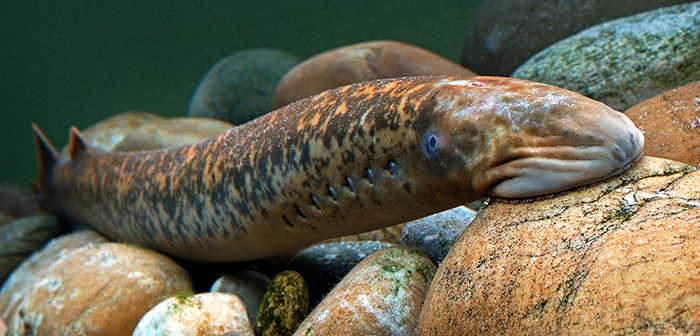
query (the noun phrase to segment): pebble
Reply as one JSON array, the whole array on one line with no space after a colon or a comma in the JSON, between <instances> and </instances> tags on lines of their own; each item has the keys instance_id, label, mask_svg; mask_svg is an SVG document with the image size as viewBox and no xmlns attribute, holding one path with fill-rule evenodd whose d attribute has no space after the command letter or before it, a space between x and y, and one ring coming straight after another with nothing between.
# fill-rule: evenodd
<instances>
[{"instance_id":1,"label":"pebble","mask_svg":"<svg viewBox=\"0 0 700 336\"><path fill-rule=\"evenodd\" d=\"M263 298L255 325L255 334L258 336L278 336L291 335L296 329L303 319L307 316L309 309L309 290L306 282L300 274L291 270L287 270L280 273L274 277Z\"/></svg>"},{"instance_id":2,"label":"pebble","mask_svg":"<svg viewBox=\"0 0 700 336\"><path fill-rule=\"evenodd\" d=\"M645 140L644 151L646 155L666 158L694 165L700 165L700 112L700 81L698 81L663 93L648 99L632 107L624 112L644 134Z\"/></svg>"},{"instance_id":3,"label":"pebble","mask_svg":"<svg viewBox=\"0 0 700 336\"><path fill-rule=\"evenodd\" d=\"M594 186L542 201L518 204L490 203L466 230L442 264L434 278L418 322L416 335L661 335L679 335L696 334L700 328L700 286L698 279L700 264L700 192L700 171L686 164L660 158L644 157L640 162L619 176Z\"/></svg>"},{"instance_id":4,"label":"pebble","mask_svg":"<svg viewBox=\"0 0 700 336\"><path fill-rule=\"evenodd\" d=\"M309 315L299 327L294 335L412 335L429 285L436 269L433 263L418 251L401 247L392 247L373 253L358 264L328 295Z\"/></svg>"},{"instance_id":5,"label":"pebble","mask_svg":"<svg viewBox=\"0 0 700 336\"><path fill-rule=\"evenodd\" d=\"M211 287L210 292L226 292L234 294L241 298L246 305L249 318L250 321L256 321L260 306L265 293L271 282L267 276L259 272L248 270L238 270L223 274L220 278L215 281Z\"/></svg>"},{"instance_id":6,"label":"pebble","mask_svg":"<svg viewBox=\"0 0 700 336\"><path fill-rule=\"evenodd\" d=\"M163 119L150 122L135 128L125 135L124 139L114 147L114 151L134 151L160 149L189 144L221 134L231 129L234 125L224 121L207 118L182 117L176 118Z\"/></svg>"},{"instance_id":7,"label":"pebble","mask_svg":"<svg viewBox=\"0 0 700 336\"><path fill-rule=\"evenodd\" d=\"M630 1L608 0L585 1L535 0L483 0L477 9L468 27L461 55L461 64L483 75L493 75L508 76L519 66L544 48L584 29L603 22L656 8L690 2L686 0L640 0Z\"/></svg>"},{"instance_id":8,"label":"pebble","mask_svg":"<svg viewBox=\"0 0 700 336\"><path fill-rule=\"evenodd\" d=\"M163 120L164 118L154 114L146 112L134 111L128 111L116 115L96 123L81 131L83 138L91 147L107 152L112 152L117 145L123 140L126 135L134 129L142 125L158 120ZM67 156L67 145L62 151L63 156Z\"/></svg>"},{"instance_id":9,"label":"pebble","mask_svg":"<svg viewBox=\"0 0 700 336\"><path fill-rule=\"evenodd\" d=\"M349 84L376 79L426 75L453 75L476 76L476 73L436 54L425 49L402 42L382 40L359 43L330 50L317 55L301 63L288 72L280 81L274 94L273 103L273 110L293 102L330 89Z\"/></svg>"},{"instance_id":10,"label":"pebble","mask_svg":"<svg viewBox=\"0 0 700 336\"><path fill-rule=\"evenodd\" d=\"M697 30L700 25L700 1L655 10L607 22L584 30L541 51L515 70L511 76L551 84L569 89L603 102L620 112L655 95L700 79L700 35Z\"/></svg>"},{"instance_id":11,"label":"pebble","mask_svg":"<svg viewBox=\"0 0 700 336\"><path fill-rule=\"evenodd\" d=\"M190 296L178 296L169 298L159 303L144 315L136 327L132 335L137 336L207 336L238 335L255 336L246 312L246 307L242 300L234 294L228 293L202 293Z\"/></svg>"},{"instance_id":12,"label":"pebble","mask_svg":"<svg viewBox=\"0 0 700 336\"><path fill-rule=\"evenodd\" d=\"M35 215L17 219L6 224L0 226L0 283L4 282L11 272L34 252L40 250L48 242L53 238L59 236L63 231L58 221L54 216L46 215Z\"/></svg>"},{"instance_id":13,"label":"pebble","mask_svg":"<svg viewBox=\"0 0 700 336\"><path fill-rule=\"evenodd\" d=\"M7 322L10 334L15 335L33 334L38 335L78 334L83 335L127 335L132 333L141 317L159 302L171 296L192 294L194 289L185 270L168 258L158 253L129 245L116 243L92 243L73 249L61 249L59 245L71 245L66 238L56 244L52 243L18 267L0 289L0 317ZM79 240L94 239L96 235L82 234Z\"/></svg>"},{"instance_id":14,"label":"pebble","mask_svg":"<svg viewBox=\"0 0 700 336\"><path fill-rule=\"evenodd\" d=\"M346 242L333 242L314 245L306 248L300 251L293 256L288 263L287 268L292 269L300 273L309 284L310 292L310 301L314 306L348 273L362 260L371 254L379 250L391 247L396 245L388 242L372 241L350 241Z\"/></svg>"},{"instance_id":15,"label":"pebble","mask_svg":"<svg viewBox=\"0 0 700 336\"><path fill-rule=\"evenodd\" d=\"M476 216L477 212L464 206L460 206L446 211L406 223L403 229L402 243L415 248L422 252L437 265L442 261L464 230Z\"/></svg>"},{"instance_id":16,"label":"pebble","mask_svg":"<svg viewBox=\"0 0 700 336\"><path fill-rule=\"evenodd\" d=\"M237 52L224 58L215 64L202 79L193 94L188 110L188 116L213 118L239 125L263 115L271 110L274 91L277 84L284 74L300 62L298 58L285 52L272 49L250 49Z\"/></svg>"}]
</instances>

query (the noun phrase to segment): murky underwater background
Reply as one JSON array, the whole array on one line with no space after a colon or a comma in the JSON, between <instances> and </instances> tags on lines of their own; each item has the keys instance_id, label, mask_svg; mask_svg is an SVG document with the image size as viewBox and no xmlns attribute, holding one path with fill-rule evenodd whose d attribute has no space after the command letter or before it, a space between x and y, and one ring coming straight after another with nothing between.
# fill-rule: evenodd
<instances>
[{"instance_id":1,"label":"murky underwater background","mask_svg":"<svg viewBox=\"0 0 700 336\"><path fill-rule=\"evenodd\" d=\"M36 177L36 155L29 123L36 122L59 149L67 142L69 126L74 125L81 129L112 115L129 110L141 110L167 116L184 116L192 93L200 79L216 61L234 52L261 47L282 49L304 59L329 49L357 42L381 39L399 40L425 48L458 62L465 31L479 0L403 1L280 1L205 1L67 1L45 0L39 1L4 2L0 15L0 109L3 119L0 125L0 183L18 183L29 185Z\"/></svg>"}]
</instances>

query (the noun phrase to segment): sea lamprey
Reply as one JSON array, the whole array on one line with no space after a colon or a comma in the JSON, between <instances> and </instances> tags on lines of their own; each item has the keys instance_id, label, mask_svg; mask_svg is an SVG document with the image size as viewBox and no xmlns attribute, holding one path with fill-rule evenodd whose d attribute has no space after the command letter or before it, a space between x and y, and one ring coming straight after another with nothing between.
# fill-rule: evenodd
<instances>
[{"instance_id":1,"label":"sea lamprey","mask_svg":"<svg viewBox=\"0 0 700 336\"><path fill-rule=\"evenodd\" d=\"M487 196L502 198L533 198L596 182L618 173L642 155L643 136L627 117L603 104L567 90L530 81L496 77L409 77L371 81L337 88L291 104L216 136L190 145L150 151L105 153L88 147L77 130L72 129L67 156L60 156L35 126L35 132L40 154L40 178L38 190L42 207L70 221L91 227L113 239L149 247L183 258L200 261L240 261L268 257L327 238L363 232L419 218Z\"/></svg>"}]
</instances>

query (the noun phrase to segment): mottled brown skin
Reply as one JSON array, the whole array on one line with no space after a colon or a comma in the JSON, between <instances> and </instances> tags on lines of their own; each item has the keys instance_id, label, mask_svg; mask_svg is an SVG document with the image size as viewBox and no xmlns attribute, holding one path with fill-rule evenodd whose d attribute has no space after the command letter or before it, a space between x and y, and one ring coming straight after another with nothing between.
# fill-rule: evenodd
<instances>
[{"instance_id":1,"label":"mottled brown skin","mask_svg":"<svg viewBox=\"0 0 700 336\"><path fill-rule=\"evenodd\" d=\"M150 247L176 256L199 261L243 261L272 256L326 238L364 232L429 215L488 195L505 198L531 197L557 192L599 180L619 172L625 165L641 156L642 135L625 116L598 102L563 89L522 80L493 77L416 77L373 81L342 87L296 102L215 137L186 146L142 152L107 153L84 149L75 130L70 143L72 158L58 158L54 168L42 134L36 132L45 173L40 182L40 197L44 208L94 228L111 238Z\"/></svg>"}]
</instances>

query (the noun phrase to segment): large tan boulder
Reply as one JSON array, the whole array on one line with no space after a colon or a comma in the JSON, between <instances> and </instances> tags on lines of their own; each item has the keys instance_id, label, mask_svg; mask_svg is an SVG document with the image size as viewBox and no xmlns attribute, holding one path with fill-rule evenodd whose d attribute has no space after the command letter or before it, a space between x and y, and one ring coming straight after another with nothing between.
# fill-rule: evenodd
<instances>
[{"instance_id":1,"label":"large tan boulder","mask_svg":"<svg viewBox=\"0 0 700 336\"><path fill-rule=\"evenodd\" d=\"M685 164L658 158L645 157L635 167L613 179L592 187L543 201L521 204L491 204L483 210L466 230L440 267L435 277L418 321L417 335L651 335L698 334L700 327L700 172Z\"/></svg>"}]
</instances>

